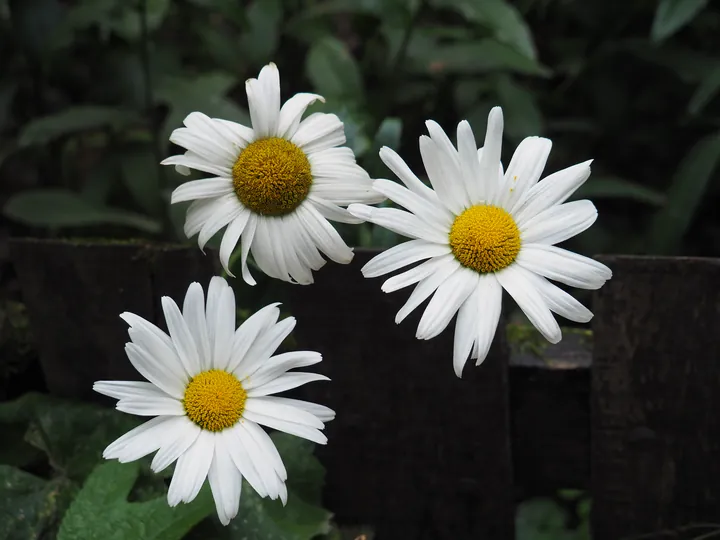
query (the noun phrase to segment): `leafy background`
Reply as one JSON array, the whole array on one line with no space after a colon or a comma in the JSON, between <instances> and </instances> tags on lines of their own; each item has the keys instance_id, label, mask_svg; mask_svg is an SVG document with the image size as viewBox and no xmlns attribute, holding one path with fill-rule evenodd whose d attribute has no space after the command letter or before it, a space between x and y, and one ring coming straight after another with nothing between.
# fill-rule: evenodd
<instances>
[{"instance_id":1,"label":"leafy background","mask_svg":"<svg viewBox=\"0 0 720 540\"><path fill-rule=\"evenodd\" d=\"M598 223L568 247L589 255L599 252L718 256L720 222L716 212L720 151L720 6L704 0L189 0L0 0L0 349L0 398L16 397L24 389L37 389L39 374L17 281L8 259L7 239L12 236L135 238L157 241L182 241L183 205L169 206L169 194L181 180L172 169L159 167L159 160L175 152L167 137L191 110L248 123L243 82L271 60L281 68L283 98L299 91L316 91L328 99L317 109L337 113L345 122L349 145L374 178L390 176L376 155L383 144L398 150L418 173L423 173L416 141L429 117L451 132L459 119L467 118L481 141L488 110L497 103L504 107L506 123L504 160L525 135L545 135L555 144L546 169L551 172L594 157L593 174L576 198L592 197L600 211ZM178 538L198 523L213 527L207 495L185 516L175 515L156 501L163 487L147 479L146 467L99 465L99 450L112 434L108 431L75 441L85 419L100 415L118 433L125 419L75 403L50 408L40 397L25 397L34 402L32 418L15 401L0 405L0 417L17 443L2 449L0 476L0 539L47 538L105 524L83 522L91 514L153 515L154 538ZM518 539L587 539L587 495L564 491L552 498L525 501L518 513ZM230 538L308 538L330 522L315 500L300 497L292 525L245 491L243 504L252 505L255 523L243 527L270 527L269 536L252 536L247 528ZM352 245L386 247L401 240L393 233L368 225L339 228ZM98 528L97 537L121 534ZM116 487L101 494L97 490L108 483Z\"/></svg>"}]
</instances>

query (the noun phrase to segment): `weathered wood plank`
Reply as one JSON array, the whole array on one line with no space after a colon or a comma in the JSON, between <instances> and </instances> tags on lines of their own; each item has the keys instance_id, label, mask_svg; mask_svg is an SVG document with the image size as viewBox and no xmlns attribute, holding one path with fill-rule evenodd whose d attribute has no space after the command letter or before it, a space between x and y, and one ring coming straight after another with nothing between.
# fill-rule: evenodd
<instances>
[{"instance_id":1,"label":"weathered wood plank","mask_svg":"<svg viewBox=\"0 0 720 540\"><path fill-rule=\"evenodd\" d=\"M27 307L48 389L55 395L97 401L100 397L92 391L92 383L99 379L131 380L140 378L124 354L124 345L127 341L127 326L119 317L120 312L131 311L165 328L159 303L161 295L166 294L181 302L188 285L188 276L193 276L206 286L213 273L215 257L200 258L195 248L124 243L75 242L58 240L18 239L11 241L11 255L22 287L23 299Z\"/></svg>"},{"instance_id":2,"label":"weathered wood plank","mask_svg":"<svg viewBox=\"0 0 720 540\"><path fill-rule=\"evenodd\" d=\"M604 257L603 261L613 269L614 277L595 295L594 358L592 382L592 450L593 528L595 540L613 540L655 531L669 530L697 522L717 520L720 510L720 374L718 367L720 355L720 260L680 258L624 257Z\"/></svg>"},{"instance_id":3,"label":"weathered wood plank","mask_svg":"<svg viewBox=\"0 0 720 540\"><path fill-rule=\"evenodd\" d=\"M299 347L321 351L325 359L319 368L332 379L332 383L309 385L303 395L336 409L338 418L326 427L330 444L317 452L327 469L326 502L341 520L373 523L380 540L407 538L419 540L478 538L485 540L511 540L513 536L513 499L508 416L507 353L501 339L482 367L467 366L464 379L455 378L452 367L452 329L432 341L417 341L414 336L420 313L395 326L394 315L404 302L408 294L386 294L380 291L380 280L364 280L359 268L375 253L359 251L349 266L329 264L317 274L314 286L291 288L291 309L298 319L296 337Z\"/></svg>"}]
</instances>

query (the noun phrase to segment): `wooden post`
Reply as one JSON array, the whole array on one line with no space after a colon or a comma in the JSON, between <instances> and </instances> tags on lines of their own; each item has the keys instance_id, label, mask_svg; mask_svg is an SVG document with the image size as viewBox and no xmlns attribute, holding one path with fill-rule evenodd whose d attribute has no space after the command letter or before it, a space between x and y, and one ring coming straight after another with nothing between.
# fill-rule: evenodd
<instances>
[{"instance_id":1,"label":"wooden post","mask_svg":"<svg viewBox=\"0 0 720 540\"><path fill-rule=\"evenodd\" d=\"M350 266L329 264L316 274L316 283L308 287L292 286L290 308L299 320L295 334L299 347L323 352L324 360L319 367L333 382L308 385L302 395L335 408L338 417L326 427L329 444L317 451L327 470L325 497L327 506L336 513L340 522L374 524L378 540L412 539L417 540L456 540L461 539L512 540L514 512L508 413L507 358L502 329L497 332L496 344L482 366L467 365L462 380L453 375L452 356L454 322L442 335L429 341L418 341L414 336L422 309L398 326L394 322L395 314L408 297L408 291L386 294L380 290L381 279L364 279L359 269L377 252L359 250Z\"/></svg>"},{"instance_id":2,"label":"wooden post","mask_svg":"<svg viewBox=\"0 0 720 540\"><path fill-rule=\"evenodd\" d=\"M21 284L23 299L27 306L48 390L54 394L68 398L101 399L92 390L93 382L100 379L141 379L124 354L124 344L128 341L127 326L119 317L120 312L130 311L146 318L164 329L165 325L160 306L160 295L170 295L180 304L191 280L202 280L204 288L213 274L215 257L198 257L197 248L130 243L76 242L57 240L24 239L11 241L11 255Z\"/></svg>"},{"instance_id":3,"label":"wooden post","mask_svg":"<svg viewBox=\"0 0 720 540\"><path fill-rule=\"evenodd\" d=\"M699 522L719 521L720 510L720 259L635 257L605 257L601 260L613 270L615 276L596 294L595 303L591 422L593 511L592 522L594 540L617 540L643 534L655 533L645 538L670 538L667 532Z\"/></svg>"}]
</instances>

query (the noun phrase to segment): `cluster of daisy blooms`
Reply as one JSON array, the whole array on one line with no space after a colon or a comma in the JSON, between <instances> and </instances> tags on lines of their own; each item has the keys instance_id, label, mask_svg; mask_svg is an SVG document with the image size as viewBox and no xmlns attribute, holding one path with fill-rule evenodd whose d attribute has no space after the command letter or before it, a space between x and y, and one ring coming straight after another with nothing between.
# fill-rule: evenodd
<instances>
[{"instance_id":1,"label":"cluster of daisy blooms","mask_svg":"<svg viewBox=\"0 0 720 540\"><path fill-rule=\"evenodd\" d=\"M193 168L209 177L186 182L173 191L171 203L190 201L184 229L188 238L197 235L200 248L225 227L218 255L225 272L232 277L230 260L239 257L243 281L255 285L247 263L250 253L258 269L273 278L307 286L328 258L337 263L349 264L354 254L328 221L357 224L367 221L412 239L377 255L361 269L365 277L377 277L425 261L386 280L380 288L387 293L416 285L395 318L397 324L430 297L417 329L417 339L430 339L443 332L456 314L453 366L459 378L469 357L479 364L486 358L500 318L502 290L506 290L537 329L551 344L561 340L561 331L552 313L583 324L591 319L592 313L548 278L578 288L598 289L612 274L603 264L555 246L589 228L598 216L594 205L588 200L565 202L590 175L590 160L540 179L552 144L547 138L527 137L518 147L505 171L500 161L504 117L499 106L490 111L484 146L478 150L470 125L464 120L457 125L456 147L438 124L429 120L418 144L431 188L418 178L396 152L384 146L379 157L402 183L369 177L346 146L343 124L335 114L315 113L302 119L307 107L323 97L308 93L296 94L281 106L279 72L273 63L245 83L252 127L193 112L169 139L187 151L163 161L187 176ZM266 306L236 328L235 292L223 277L213 277L206 293L198 283L190 284L181 309L170 297L161 299L168 333L131 312L120 315L129 326L128 359L146 381L99 381L94 390L118 400L116 409L131 414L154 417L109 445L103 457L127 463L157 451L150 466L157 473L177 461L168 492L169 505L192 501L208 478L220 521L226 525L237 515L243 478L261 495L287 502L286 471L277 449L262 425L325 445L324 425L336 414L325 406L274 395L327 377L293 370L321 362L320 353L309 351L274 353L295 326L295 318L279 319L278 303ZM405 209L369 206L388 199Z\"/></svg>"}]
</instances>

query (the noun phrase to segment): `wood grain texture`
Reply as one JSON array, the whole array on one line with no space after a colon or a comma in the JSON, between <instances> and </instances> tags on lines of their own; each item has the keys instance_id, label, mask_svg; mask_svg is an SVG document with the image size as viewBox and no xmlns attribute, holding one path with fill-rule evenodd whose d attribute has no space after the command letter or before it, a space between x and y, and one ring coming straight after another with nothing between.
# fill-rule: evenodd
<instances>
[{"instance_id":1,"label":"wood grain texture","mask_svg":"<svg viewBox=\"0 0 720 540\"><path fill-rule=\"evenodd\" d=\"M616 540L641 534L657 532L646 538L670 538L660 533L701 521L717 521L720 510L720 371L720 260L640 257L605 257L601 260L613 270L615 276L595 296L593 372L592 377L592 475L593 509L592 523L595 540Z\"/></svg>"},{"instance_id":2,"label":"wood grain texture","mask_svg":"<svg viewBox=\"0 0 720 540\"><path fill-rule=\"evenodd\" d=\"M440 336L428 341L418 341L414 336L422 309L398 326L394 322L395 314L408 297L408 291L386 294L380 290L381 279L365 280L359 270L375 253L358 251L352 264L345 266L329 264L317 274L314 286L291 288L291 309L299 322L295 334L299 347L320 351L325 358L318 369L333 379L331 383L307 385L303 396L335 408L338 417L326 427L329 444L317 451L327 470L325 501L341 521L370 523L375 527L378 540L409 538L416 540L472 539L511 540L513 536L512 478L508 412L507 353L501 336L482 366L467 365L463 379L457 379L452 369L453 325Z\"/></svg>"},{"instance_id":3,"label":"wood grain texture","mask_svg":"<svg viewBox=\"0 0 720 540\"><path fill-rule=\"evenodd\" d=\"M54 395L97 401L103 399L91 389L94 381L103 379L136 380L141 378L125 356L124 345L128 340L127 324L119 318L120 313L127 311L135 313L165 328L160 302L161 295L169 295L181 305L192 275L206 287L213 272L215 258L199 256L196 248L125 243L109 243L75 242L55 240L18 239L11 241L11 254L21 286L38 349L47 387Z\"/></svg>"}]
</instances>

